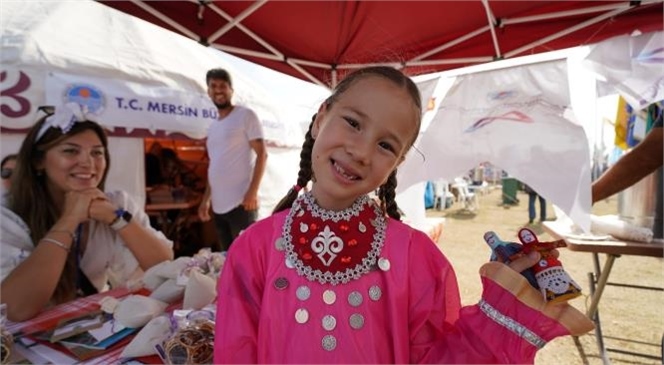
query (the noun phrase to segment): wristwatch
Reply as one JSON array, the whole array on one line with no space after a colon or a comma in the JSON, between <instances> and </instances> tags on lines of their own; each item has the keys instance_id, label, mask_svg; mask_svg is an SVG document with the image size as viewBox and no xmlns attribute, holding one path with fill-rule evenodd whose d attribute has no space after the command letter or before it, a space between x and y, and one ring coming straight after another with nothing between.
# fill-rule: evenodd
<instances>
[{"instance_id":1,"label":"wristwatch","mask_svg":"<svg viewBox=\"0 0 664 365\"><path fill-rule=\"evenodd\" d=\"M111 228L116 231L119 231L129 224L132 218L133 217L131 213L127 211L122 208L120 208L115 211L116 217L115 219L110 225Z\"/></svg>"}]
</instances>

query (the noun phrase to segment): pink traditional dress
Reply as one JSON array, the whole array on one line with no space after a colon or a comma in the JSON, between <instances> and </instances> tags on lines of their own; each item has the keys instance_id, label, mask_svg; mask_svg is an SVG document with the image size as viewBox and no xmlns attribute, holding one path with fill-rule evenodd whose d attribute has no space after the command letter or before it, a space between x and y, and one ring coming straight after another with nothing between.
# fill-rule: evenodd
<instances>
[{"instance_id":1,"label":"pink traditional dress","mask_svg":"<svg viewBox=\"0 0 664 365\"><path fill-rule=\"evenodd\" d=\"M557 336L583 333L592 329L592 324L585 316L569 305L548 305L520 274L500 263L487 263L480 270L484 287L483 299L476 305L461 308L457 281L452 266L427 235L386 216L374 201L365 196L357 200L352 207L338 212L325 210L317 205L309 192L298 197L290 210L279 213L253 224L233 243L219 281L214 363L532 363L537 350Z\"/></svg>"}]
</instances>

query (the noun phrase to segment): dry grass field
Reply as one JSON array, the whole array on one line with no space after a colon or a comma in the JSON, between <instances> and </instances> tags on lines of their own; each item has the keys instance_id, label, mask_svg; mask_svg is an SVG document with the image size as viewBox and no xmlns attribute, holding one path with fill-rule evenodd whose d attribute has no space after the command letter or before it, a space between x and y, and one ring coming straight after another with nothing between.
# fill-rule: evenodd
<instances>
[{"instance_id":1,"label":"dry grass field","mask_svg":"<svg viewBox=\"0 0 664 365\"><path fill-rule=\"evenodd\" d=\"M482 293L477 270L488 258L490 252L482 238L485 231L494 230L502 239L515 240L518 229L527 226L535 231L542 240L553 240L538 223L528 225L527 195L518 191L519 205L503 206L501 197L502 191L498 187L480 197L480 207L475 213L462 209L460 202L443 211L428 210L427 215L447 218L438 245L455 267L459 279L462 301L466 304L476 303ZM599 308L606 347L643 353L660 358L662 350L661 345L664 333L664 291L643 290L616 286L606 286ZM539 352L536 359L536 364L602 364L594 332L579 337L578 347L571 336L555 339ZM609 282L664 287L664 262L662 258L623 256L616 260ZM575 252L562 248L560 257L564 267L583 289L584 295L571 301L573 305L584 313L589 301L589 281L588 274L594 267L591 253ZM614 364L661 364L661 360L618 353L609 351L609 359ZM596 204L593 208L593 213L599 215L617 213L616 197ZM548 219L556 219L550 203L547 210ZM604 261L604 255L600 255L600 261Z\"/></svg>"}]
</instances>

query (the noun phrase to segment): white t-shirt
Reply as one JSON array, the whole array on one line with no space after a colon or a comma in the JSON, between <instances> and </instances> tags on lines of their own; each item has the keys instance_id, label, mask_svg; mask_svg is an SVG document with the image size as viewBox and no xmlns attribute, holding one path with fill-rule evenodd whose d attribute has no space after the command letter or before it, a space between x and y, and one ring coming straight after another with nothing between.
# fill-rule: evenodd
<instances>
[{"instance_id":1,"label":"white t-shirt","mask_svg":"<svg viewBox=\"0 0 664 365\"><path fill-rule=\"evenodd\" d=\"M255 162L255 155L249 143L250 141L263 138L263 131L262 126L257 116L251 109L237 105L233 109L229 115L222 119L214 121L209 128L206 144L209 158L208 179L210 185L212 209L216 214L222 214L228 212L236 207L241 203L250 183Z\"/></svg>"},{"instance_id":2,"label":"white t-shirt","mask_svg":"<svg viewBox=\"0 0 664 365\"><path fill-rule=\"evenodd\" d=\"M81 268L95 288L100 292L108 289L107 284L112 288L121 287L131 280L139 278L143 273L136 259L132 253L125 245L119 234L107 225L92 220L90 224L87 248L80 262ZM23 220L5 206L4 201L1 208L0 265L0 280L4 280L20 263L28 257L35 247L29 235L29 229ZM133 220L154 233L165 246L172 247L172 242L165 237L162 232L153 229L150 225L148 216L125 191L115 191L106 193L116 206L122 207L133 215Z\"/></svg>"}]
</instances>

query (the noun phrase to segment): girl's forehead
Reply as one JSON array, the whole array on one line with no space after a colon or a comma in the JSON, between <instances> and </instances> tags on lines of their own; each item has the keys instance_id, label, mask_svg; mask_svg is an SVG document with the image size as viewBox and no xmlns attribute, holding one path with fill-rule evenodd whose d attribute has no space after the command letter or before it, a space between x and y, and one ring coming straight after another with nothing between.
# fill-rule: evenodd
<instances>
[{"instance_id":1,"label":"girl's forehead","mask_svg":"<svg viewBox=\"0 0 664 365\"><path fill-rule=\"evenodd\" d=\"M359 105L378 102L383 103L388 103L392 105L396 104L400 107L409 106L415 106L414 100L405 88L384 77L376 76L370 76L365 76L353 82L344 92L340 94L337 100L342 100L346 103L355 104Z\"/></svg>"},{"instance_id":2,"label":"girl's forehead","mask_svg":"<svg viewBox=\"0 0 664 365\"><path fill-rule=\"evenodd\" d=\"M413 121L413 127L416 126L420 116L419 105L416 105L413 97L408 92L406 87L399 85L392 81L383 77L370 75L363 77L355 81L349 86L347 90L340 95L337 100L341 106L352 108L367 114L373 113L380 115L392 114Z\"/></svg>"}]
</instances>

